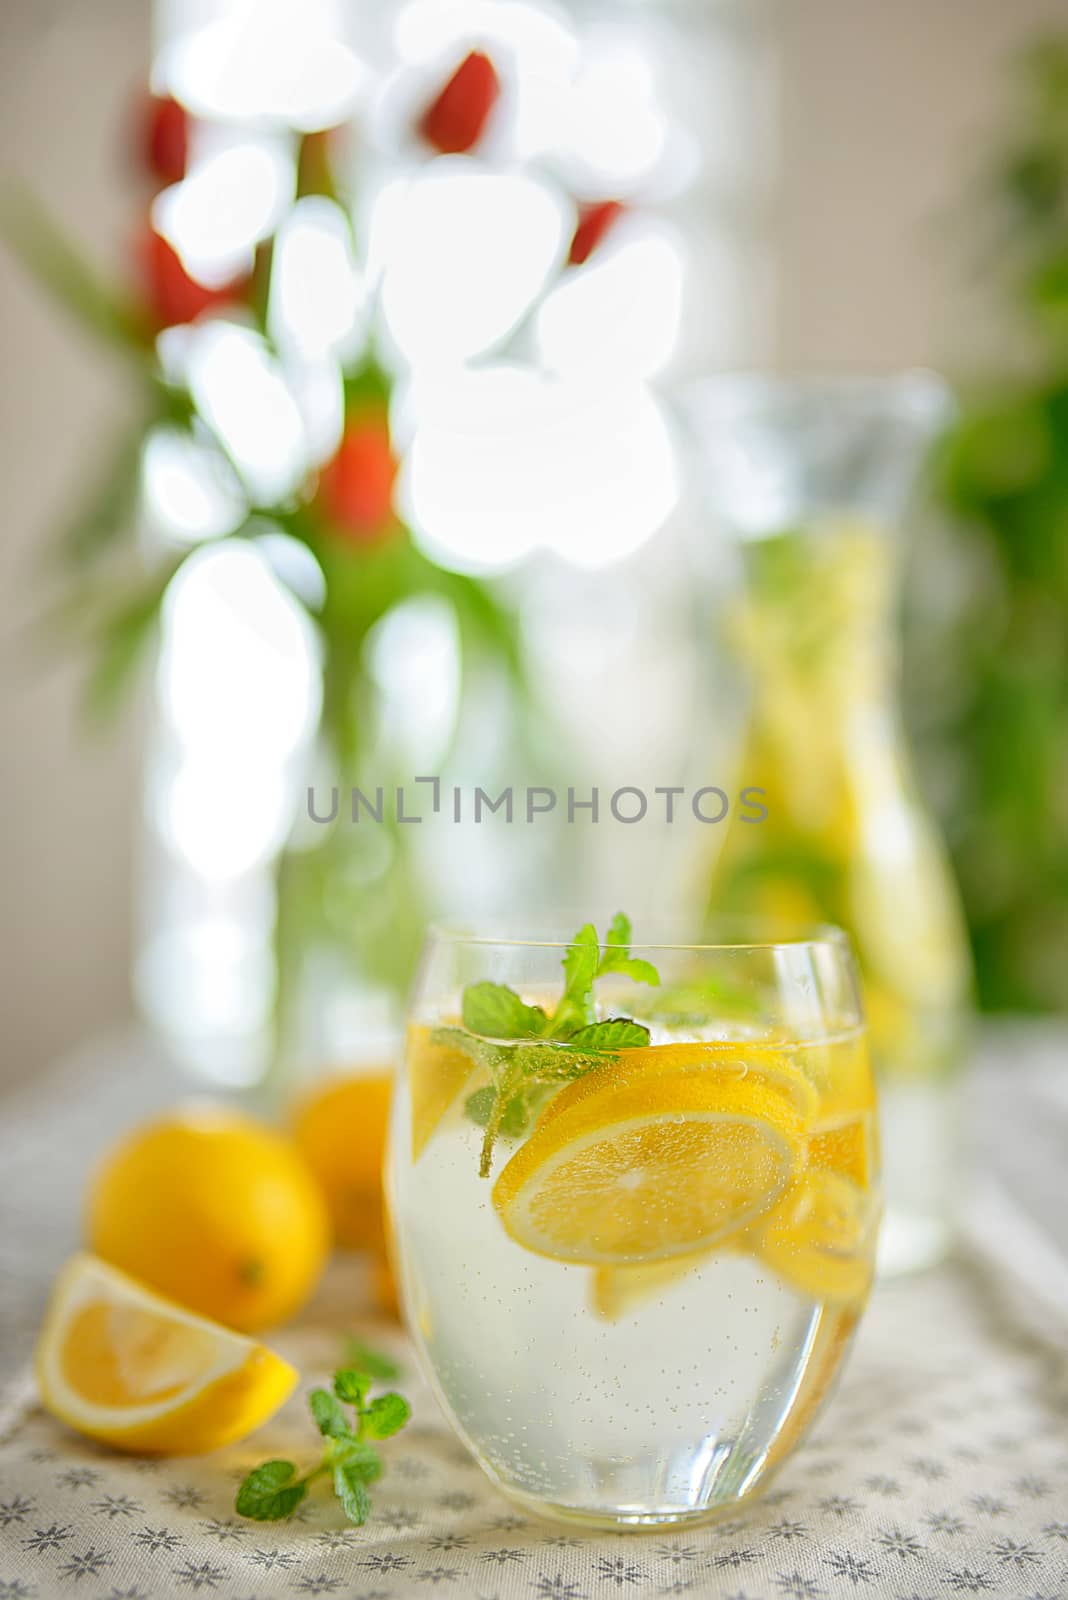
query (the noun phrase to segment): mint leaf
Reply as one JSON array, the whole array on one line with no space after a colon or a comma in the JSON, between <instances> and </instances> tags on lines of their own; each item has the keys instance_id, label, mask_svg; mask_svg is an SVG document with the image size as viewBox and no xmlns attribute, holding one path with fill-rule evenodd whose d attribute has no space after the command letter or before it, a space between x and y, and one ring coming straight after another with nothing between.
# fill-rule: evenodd
<instances>
[{"instance_id":1,"label":"mint leaf","mask_svg":"<svg viewBox=\"0 0 1068 1600\"><path fill-rule=\"evenodd\" d=\"M469 1095L464 1103L465 1116L478 1125L486 1128L494 1117L497 1106L498 1092L493 1086L486 1086ZM529 1115L525 1096L521 1093L513 1096L506 1102L498 1124L498 1130L507 1137L515 1137L522 1133L528 1125Z\"/></svg>"},{"instance_id":2,"label":"mint leaf","mask_svg":"<svg viewBox=\"0 0 1068 1600\"><path fill-rule=\"evenodd\" d=\"M622 949L614 946L605 950L598 971L598 977L610 973L618 973L631 977L634 981L654 986L660 985L659 973L654 965L643 958L631 957Z\"/></svg>"},{"instance_id":3,"label":"mint leaf","mask_svg":"<svg viewBox=\"0 0 1068 1600\"><path fill-rule=\"evenodd\" d=\"M548 1031L553 1037L565 1039L578 1028L594 1020L592 987L597 971L600 953L596 930L592 924L586 924L576 934L562 963L565 977L565 991L553 1014Z\"/></svg>"},{"instance_id":4,"label":"mint leaf","mask_svg":"<svg viewBox=\"0 0 1068 1600\"><path fill-rule=\"evenodd\" d=\"M335 1463L333 1471L333 1483L335 1492L349 1521L360 1527L365 1523L370 1513L371 1503L364 1478L356 1465L344 1460L340 1460Z\"/></svg>"},{"instance_id":5,"label":"mint leaf","mask_svg":"<svg viewBox=\"0 0 1068 1600\"><path fill-rule=\"evenodd\" d=\"M293 1462L274 1458L253 1469L242 1481L237 1492L235 1508L239 1514L253 1520L269 1521L282 1519L290 1515L306 1494L308 1485L302 1480L294 1481L297 1469Z\"/></svg>"},{"instance_id":6,"label":"mint leaf","mask_svg":"<svg viewBox=\"0 0 1068 1600\"><path fill-rule=\"evenodd\" d=\"M345 1343L345 1351L348 1369L355 1369L360 1376L365 1373L378 1380L390 1381L399 1377L402 1369L389 1355L366 1344L356 1336L350 1336ZM339 1398L348 1398L338 1392L337 1383L342 1373L335 1375L335 1393L339 1393Z\"/></svg>"},{"instance_id":7,"label":"mint leaf","mask_svg":"<svg viewBox=\"0 0 1068 1600\"><path fill-rule=\"evenodd\" d=\"M353 1368L345 1368L337 1371L334 1376L333 1385L334 1395L340 1400L361 1407L373 1382L373 1374ZM344 1435L333 1434L334 1438ZM343 1432L349 1433L347 1426Z\"/></svg>"},{"instance_id":8,"label":"mint leaf","mask_svg":"<svg viewBox=\"0 0 1068 1600\"><path fill-rule=\"evenodd\" d=\"M314 1419L321 1434L328 1438L345 1438L351 1435L350 1425L335 1396L325 1389L317 1388L309 1394L309 1405Z\"/></svg>"},{"instance_id":9,"label":"mint leaf","mask_svg":"<svg viewBox=\"0 0 1068 1600\"><path fill-rule=\"evenodd\" d=\"M479 1036L460 1026L438 1026L431 1031L431 1041L434 1045L461 1051L469 1057L480 1070L496 1075L503 1065L514 1047L510 1045L500 1044Z\"/></svg>"},{"instance_id":10,"label":"mint leaf","mask_svg":"<svg viewBox=\"0 0 1068 1600\"><path fill-rule=\"evenodd\" d=\"M350 1439L337 1441L333 1448L333 1465L343 1464L348 1474L359 1478L366 1484L371 1484L381 1477L383 1470L381 1458L377 1450L364 1440Z\"/></svg>"},{"instance_id":11,"label":"mint leaf","mask_svg":"<svg viewBox=\"0 0 1068 1600\"><path fill-rule=\"evenodd\" d=\"M465 1114L470 1120L483 1127L487 1126L496 1107L497 1091L491 1084L477 1090L467 1097L464 1103Z\"/></svg>"},{"instance_id":12,"label":"mint leaf","mask_svg":"<svg viewBox=\"0 0 1068 1600\"><path fill-rule=\"evenodd\" d=\"M605 948L601 954L597 970L597 977L610 973L619 973L631 977L634 981L656 986L660 981L658 970L648 961L630 956L631 924L625 914L621 912L615 915L607 933Z\"/></svg>"},{"instance_id":13,"label":"mint leaf","mask_svg":"<svg viewBox=\"0 0 1068 1600\"><path fill-rule=\"evenodd\" d=\"M568 1042L573 1048L610 1054L621 1049L648 1045L651 1036L648 1028L627 1018L612 1018L586 1027L573 1034Z\"/></svg>"},{"instance_id":14,"label":"mint leaf","mask_svg":"<svg viewBox=\"0 0 1068 1600\"><path fill-rule=\"evenodd\" d=\"M543 1032L547 1020L542 1008L525 1004L517 993L506 986L490 982L480 982L465 988L462 1000L462 1014L464 1026L473 1033L496 1039L513 1039L537 1037Z\"/></svg>"},{"instance_id":15,"label":"mint leaf","mask_svg":"<svg viewBox=\"0 0 1068 1600\"><path fill-rule=\"evenodd\" d=\"M402 1429L409 1419L411 1413L409 1404L401 1395L392 1392L375 1399L363 1414L362 1420L365 1433L372 1438L384 1439L393 1435Z\"/></svg>"},{"instance_id":16,"label":"mint leaf","mask_svg":"<svg viewBox=\"0 0 1068 1600\"><path fill-rule=\"evenodd\" d=\"M500 1135L520 1136L556 1086L603 1066L619 1050L649 1045L650 1029L623 1016L598 1021L593 992L596 978L617 973L637 983L659 986L659 975L653 963L630 954L631 922L622 911L612 917L602 950L594 924L588 922L576 933L563 958L564 992L549 1017L537 1005L527 1005L512 988L487 981L467 986L462 997L463 1027L445 1026L433 1029L432 1040L464 1051L493 1082L474 1091L463 1103L466 1116L484 1129L479 1166L480 1176L490 1176L495 1143Z\"/></svg>"},{"instance_id":17,"label":"mint leaf","mask_svg":"<svg viewBox=\"0 0 1068 1600\"><path fill-rule=\"evenodd\" d=\"M599 951L597 936L593 924L586 924L576 934L562 964L565 975L565 997L580 1005L588 1004L592 997L592 985L597 970Z\"/></svg>"},{"instance_id":18,"label":"mint leaf","mask_svg":"<svg viewBox=\"0 0 1068 1600\"><path fill-rule=\"evenodd\" d=\"M320 1387L309 1394L309 1407L325 1443L318 1464L299 1479L295 1464L287 1460L270 1460L253 1469L241 1482L234 1503L239 1514L257 1521L279 1520L290 1515L304 1498L312 1481L329 1474L347 1518L360 1526L371 1512L368 1488L384 1471L381 1456L370 1440L387 1438L400 1430L411 1416L408 1402L391 1391L365 1405L373 1379L371 1373L353 1367L338 1369L333 1378L333 1393ZM356 1407L355 1428L350 1427L341 1405L342 1400Z\"/></svg>"}]
</instances>

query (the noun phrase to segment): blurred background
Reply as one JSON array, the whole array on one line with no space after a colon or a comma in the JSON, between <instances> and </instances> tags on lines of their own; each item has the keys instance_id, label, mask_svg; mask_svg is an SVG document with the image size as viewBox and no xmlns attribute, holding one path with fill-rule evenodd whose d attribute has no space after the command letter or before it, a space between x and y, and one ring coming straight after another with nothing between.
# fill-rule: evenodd
<instances>
[{"instance_id":1,"label":"blurred background","mask_svg":"<svg viewBox=\"0 0 1068 1600\"><path fill-rule=\"evenodd\" d=\"M371 17L324 4L10 0L0 15L8 249L0 249L6 534L0 549L0 738L5 826L0 837L0 951L6 1042L0 1073L13 1082L141 1006L206 1075L237 1083L258 1075L277 1027L324 1059L355 1029L335 963L360 967L361 1028L383 1028L426 907L479 911L560 892L574 905L624 897L634 911L708 887L704 841L617 828L513 850L503 829L411 846L390 829L342 860L289 835L305 780L378 783L445 769L466 783L717 783L731 757L709 620L728 568L692 462L667 423L688 379L740 367L940 370L959 386L962 422L940 424L926 520L906 588L905 707L925 794L960 879L981 1000L991 1010L1063 1007L1068 935L1064 608L1068 587L1068 60L1059 0L828 0L559 5L379 4ZM149 74L189 110L182 151L144 106ZM145 643L145 667L103 733L96 714ZM561 465L547 502L528 500L547 453ZM110 288L96 298L54 228ZM176 566L165 604L161 656L147 625Z\"/></svg>"}]
</instances>

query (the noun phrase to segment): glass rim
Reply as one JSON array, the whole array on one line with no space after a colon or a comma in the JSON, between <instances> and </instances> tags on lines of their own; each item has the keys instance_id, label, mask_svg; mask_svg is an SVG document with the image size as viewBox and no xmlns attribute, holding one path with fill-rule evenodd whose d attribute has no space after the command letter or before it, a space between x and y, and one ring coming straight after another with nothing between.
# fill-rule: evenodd
<instances>
[{"instance_id":1,"label":"glass rim","mask_svg":"<svg viewBox=\"0 0 1068 1600\"><path fill-rule=\"evenodd\" d=\"M713 934L720 922L735 927L736 936L729 938L705 937L675 940L632 940L628 947L631 953L642 952L738 953L777 950L836 948L853 957L852 941L846 930L833 923L800 924L796 929L780 929L762 938L757 931L762 919L754 919L748 937L739 937L746 919L714 919L708 924L707 933ZM477 948L523 949L564 951L576 948L574 938L524 937L502 932L475 931L444 921L433 921L427 927L424 941Z\"/></svg>"}]
</instances>

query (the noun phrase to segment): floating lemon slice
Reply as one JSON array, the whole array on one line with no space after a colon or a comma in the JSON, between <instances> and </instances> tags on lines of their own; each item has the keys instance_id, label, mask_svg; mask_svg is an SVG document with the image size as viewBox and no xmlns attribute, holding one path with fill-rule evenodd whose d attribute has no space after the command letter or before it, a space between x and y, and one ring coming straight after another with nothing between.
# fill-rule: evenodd
<instances>
[{"instance_id":1,"label":"floating lemon slice","mask_svg":"<svg viewBox=\"0 0 1068 1600\"><path fill-rule=\"evenodd\" d=\"M793 1183L779 1204L754 1230L754 1248L759 1257L793 1287L815 1301L843 1305L862 1302L870 1288L876 1212L868 1195L851 1179L831 1170L808 1169Z\"/></svg>"},{"instance_id":2,"label":"floating lemon slice","mask_svg":"<svg viewBox=\"0 0 1068 1600\"><path fill-rule=\"evenodd\" d=\"M71 1259L58 1275L35 1352L36 1375L43 1406L76 1430L118 1448L139 1453L200 1454L245 1437L269 1418L297 1386L297 1371L266 1347L179 1307L94 1256L82 1254Z\"/></svg>"},{"instance_id":3,"label":"floating lemon slice","mask_svg":"<svg viewBox=\"0 0 1068 1600\"><path fill-rule=\"evenodd\" d=\"M600 1094L609 1080L617 1084L695 1074L763 1084L784 1097L806 1124L817 1114L820 1094L802 1070L791 1061L784 1050L760 1043L715 1040L649 1046L619 1050L611 1063L582 1077L569 1089L569 1097L557 1096L543 1114L543 1121L549 1120L559 1108L566 1109L581 1097Z\"/></svg>"},{"instance_id":4,"label":"floating lemon slice","mask_svg":"<svg viewBox=\"0 0 1068 1600\"><path fill-rule=\"evenodd\" d=\"M414 1025L409 1029L407 1045L407 1074L411 1099L412 1161L417 1160L446 1114L473 1073L475 1065L471 1057L457 1048L432 1042L432 1029L423 1025Z\"/></svg>"},{"instance_id":5,"label":"floating lemon slice","mask_svg":"<svg viewBox=\"0 0 1068 1600\"><path fill-rule=\"evenodd\" d=\"M818 1124L834 1119L854 1117L863 1112L874 1112L875 1090L865 1037L839 1039L822 1045L807 1045L801 1048L806 1076L814 1083L819 1098Z\"/></svg>"},{"instance_id":6,"label":"floating lemon slice","mask_svg":"<svg viewBox=\"0 0 1068 1600\"><path fill-rule=\"evenodd\" d=\"M491 1195L507 1233L525 1248L553 1259L593 1265L646 1264L698 1251L723 1241L774 1206L804 1158L803 1119L785 1097L761 1081L717 1072L619 1072L612 1066L569 1085L552 1102L527 1140L503 1168Z\"/></svg>"},{"instance_id":7,"label":"floating lemon slice","mask_svg":"<svg viewBox=\"0 0 1068 1600\"><path fill-rule=\"evenodd\" d=\"M701 1251L690 1255L677 1256L647 1265L605 1266L593 1268L591 1286L591 1304L596 1315L605 1321L617 1321L644 1303L661 1297L671 1288L710 1259L711 1251Z\"/></svg>"},{"instance_id":8,"label":"floating lemon slice","mask_svg":"<svg viewBox=\"0 0 1068 1600\"><path fill-rule=\"evenodd\" d=\"M872 1117L865 1112L855 1116L839 1118L825 1123L818 1123L810 1133L808 1145L808 1162L811 1167L838 1173L850 1179L862 1189L870 1188L877 1166L875 1133Z\"/></svg>"}]
</instances>

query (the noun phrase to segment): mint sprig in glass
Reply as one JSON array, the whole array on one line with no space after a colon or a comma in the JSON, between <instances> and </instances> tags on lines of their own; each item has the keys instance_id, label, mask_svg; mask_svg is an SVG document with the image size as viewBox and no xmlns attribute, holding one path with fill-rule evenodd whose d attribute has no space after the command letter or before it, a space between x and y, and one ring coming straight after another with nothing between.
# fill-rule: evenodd
<instances>
[{"instance_id":1,"label":"mint sprig in glass","mask_svg":"<svg viewBox=\"0 0 1068 1600\"><path fill-rule=\"evenodd\" d=\"M500 1133L520 1136L552 1086L579 1076L615 1058L621 1050L649 1045L650 1028L626 1016L599 1017L595 997L596 980L616 974L641 984L659 985L659 974L650 961L630 955L631 923L622 911L613 918L602 945L592 922L577 930L562 959L564 990L552 1009L526 1001L509 985L484 979L463 988L460 1026L439 1027L434 1034L435 1042L453 1045L489 1074L491 1082L474 1091L464 1103L468 1117L485 1128L479 1164L480 1177L489 1177L495 1141Z\"/></svg>"}]
</instances>

